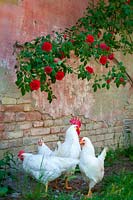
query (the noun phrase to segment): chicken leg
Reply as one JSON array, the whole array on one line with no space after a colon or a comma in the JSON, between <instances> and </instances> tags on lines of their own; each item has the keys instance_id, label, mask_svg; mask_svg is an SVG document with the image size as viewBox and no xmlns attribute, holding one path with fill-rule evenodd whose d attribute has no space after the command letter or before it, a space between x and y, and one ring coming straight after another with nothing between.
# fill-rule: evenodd
<instances>
[{"instance_id":1,"label":"chicken leg","mask_svg":"<svg viewBox=\"0 0 133 200\"><path fill-rule=\"evenodd\" d=\"M89 185L89 190L87 195L86 196L86 197L91 198L92 197L92 193L91 189L95 186L96 182L95 181L91 179Z\"/></svg>"},{"instance_id":2,"label":"chicken leg","mask_svg":"<svg viewBox=\"0 0 133 200\"><path fill-rule=\"evenodd\" d=\"M48 190L48 181L45 186L45 191L47 194Z\"/></svg>"},{"instance_id":3,"label":"chicken leg","mask_svg":"<svg viewBox=\"0 0 133 200\"><path fill-rule=\"evenodd\" d=\"M68 181L68 177L66 177L65 182L65 187L67 190L71 190L72 188L73 187L69 186Z\"/></svg>"}]
</instances>

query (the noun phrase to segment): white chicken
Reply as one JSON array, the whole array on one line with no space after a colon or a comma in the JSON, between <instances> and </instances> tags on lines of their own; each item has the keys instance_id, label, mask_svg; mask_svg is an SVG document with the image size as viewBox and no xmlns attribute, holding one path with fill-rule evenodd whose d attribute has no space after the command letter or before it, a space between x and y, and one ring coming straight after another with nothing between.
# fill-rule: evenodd
<instances>
[{"instance_id":1,"label":"white chicken","mask_svg":"<svg viewBox=\"0 0 133 200\"><path fill-rule=\"evenodd\" d=\"M18 154L19 159L23 161L23 169L27 172L31 174L35 179L41 182L46 185L46 193L48 189L48 182L52 181L59 177L63 173L70 170L76 165L79 163L79 159L65 158L53 156L45 156L37 154L36 155L29 153L25 153L22 149Z\"/></svg>"},{"instance_id":2,"label":"white chicken","mask_svg":"<svg viewBox=\"0 0 133 200\"><path fill-rule=\"evenodd\" d=\"M79 138L78 136L80 133L81 122L80 121L78 118L72 118L70 121L70 123L74 125L72 125L67 129L65 137L65 140L62 144L59 140L57 143L57 148L53 151L45 144L44 143L42 139L38 141L38 154L43 154L45 156L56 156L58 157L79 159L79 155L81 150L79 142ZM71 189L70 185L69 187L68 184L68 178L66 178L65 183L66 190L67 189ZM72 173L75 170L76 166L76 165L71 168ZM70 168L67 173L65 174L70 174ZM56 188L57 186L57 181L55 186Z\"/></svg>"},{"instance_id":3,"label":"white chicken","mask_svg":"<svg viewBox=\"0 0 133 200\"><path fill-rule=\"evenodd\" d=\"M79 141L78 135L80 134L80 130L81 124L80 120L77 118L72 118L70 121L71 124L74 124L68 128L66 132L65 138L65 142L63 144L59 141L57 142L57 146L53 152L46 144L45 144L43 139L39 139L38 142L38 154L42 154L46 156L54 155L62 157L68 157L77 158L79 157L79 153L81 150L80 146ZM68 146L72 147L71 151L69 150L68 152ZM76 149L74 148L75 146L76 148ZM76 150L78 151L75 151ZM71 154L73 155L70 155Z\"/></svg>"},{"instance_id":4,"label":"white chicken","mask_svg":"<svg viewBox=\"0 0 133 200\"><path fill-rule=\"evenodd\" d=\"M39 139L38 142L38 154L44 155L45 156L49 156L53 155L53 151L44 143L43 139Z\"/></svg>"},{"instance_id":5,"label":"white chicken","mask_svg":"<svg viewBox=\"0 0 133 200\"><path fill-rule=\"evenodd\" d=\"M67 129L65 137L65 141L62 143L58 143L58 147L55 151L54 153L55 155L60 157L64 157L79 158L79 156L81 149L79 142L79 139L77 131L79 130L79 127L76 125L72 125Z\"/></svg>"},{"instance_id":6,"label":"white chicken","mask_svg":"<svg viewBox=\"0 0 133 200\"><path fill-rule=\"evenodd\" d=\"M103 179L104 175L104 161L106 154L107 148L104 148L100 155L97 158L95 155L94 148L89 138L85 137L83 137L80 141L81 146L82 144L82 149L80 155L80 159L79 166L80 170L87 179L89 179L89 190L87 196L87 197L91 197L92 196L92 192L91 190L95 185L95 184L99 182Z\"/></svg>"},{"instance_id":7,"label":"white chicken","mask_svg":"<svg viewBox=\"0 0 133 200\"><path fill-rule=\"evenodd\" d=\"M55 150L54 154L57 156L65 158L65 157L68 158L79 159L79 157L81 149L79 142L79 138L78 135L79 131L79 127L76 125L72 125L67 129L65 137L65 141L62 143L58 143L58 149ZM67 189L71 189L71 188L68 184L68 177L70 173L70 169L69 172L68 170L66 174L67 176L67 177L65 181L65 188ZM74 171L76 167L76 163L74 167L74 164L71 169L71 171Z\"/></svg>"}]
</instances>

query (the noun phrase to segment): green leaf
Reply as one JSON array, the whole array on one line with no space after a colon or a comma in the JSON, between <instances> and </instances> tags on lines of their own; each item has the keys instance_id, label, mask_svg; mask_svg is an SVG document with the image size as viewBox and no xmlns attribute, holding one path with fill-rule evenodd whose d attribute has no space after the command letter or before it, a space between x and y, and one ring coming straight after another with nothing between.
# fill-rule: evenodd
<instances>
[{"instance_id":1,"label":"green leaf","mask_svg":"<svg viewBox=\"0 0 133 200\"><path fill-rule=\"evenodd\" d=\"M84 66L87 65L87 61L84 61Z\"/></svg>"},{"instance_id":2,"label":"green leaf","mask_svg":"<svg viewBox=\"0 0 133 200\"><path fill-rule=\"evenodd\" d=\"M92 87L94 92L98 91L97 90L97 84L93 84L93 86Z\"/></svg>"},{"instance_id":3,"label":"green leaf","mask_svg":"<svg viewBox=\"0 0 133 200\"><path fill-rule=\"evenodd\" d=\"M109 89L110 89L110 84L106 84L106 88Z\"/></svg>"},{"instance_id":4,"label":"green leaf","mask_svg":"<svg viewBox=\"0 0 133 200\"><path fill-rule=\"evenodd\" d=\"M30 92L30 88L29 84L26 84L25 87L25 92L28 91L26 92Z\"/></svg>"},{"instance_id":5,"label":"green leaf","mask_svg":"<svg viewBox=\"0 0 133 200\"><path fill-rule=\"evenodd\" d=\"M23 97L24 96L26 92L24 85L21 87L21 91Z\"/></svg>"},{"instance_id":6,"label":"green leaf","mask_svg":"<svg viewBox=\"0 0 133 200\"><path fill-rule=\"evenodd\" d=\"M97 90L97 86L94 87L94 92L98 91Z\"/></svg>"},{"instance_id":7,"label":"green leaf","mask_svg":"<svg viewBox=\"0 0 133 200\"><path fill-rule=\"evenodd\" d=\"M46 74L43 72L41 75L40 81L43 82L47 81L46 80Z\"/></svg>"},{"instance_id":8,"label":"green leaf","mask_svg":"<svg viewBox=\"0 0 133 200\"><path fill-rule=\"evenodd\" d=\"M4 186L2 187L0 187L0 197L1 197L5 196L8 192L8 187Z\"/></svg>"},{"instance_id":9,"label":"green leaf","mask_svg":"<svg viewBox=\"0 0 133 200\"><path fill-rule=\"evenodd\" d=\"M102 86L103 89L106 85L106 83L103 83Z\"/></svg>"},{"instance_id":10,"label":"green leaf","mask_svg":"<svg viewBox=\"0 0 133 200\"><path fill-rule=\"evenodd\" d=\"M97 84L98 88L101 89L101 88L100 84Z\"/></svg>"}]
</instances>

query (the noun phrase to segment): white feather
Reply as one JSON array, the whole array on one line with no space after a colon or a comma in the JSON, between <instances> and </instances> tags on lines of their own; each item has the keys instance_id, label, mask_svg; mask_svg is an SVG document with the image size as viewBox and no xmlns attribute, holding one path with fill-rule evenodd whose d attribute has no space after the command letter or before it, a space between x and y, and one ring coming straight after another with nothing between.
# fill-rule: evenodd
<instances>
[{"instance_id":1,"label":"white feather","mask_svg":"<svg viewBox=\"0 0 133 200\"><path fill-rule=\"evenodd\" d=\"M101 154L97 157L95 155L94 148L89 138L85 137L83 138L85 142L84 146L83 146L81 151L80 158L79 166L80 170L90 182L89 187L91 189L97 183L102 180L102 179L104 175L104 161L106 154L106 149L105 147Z\"/></svg>"},{"instance_id":2,"label":"white feather","mask_svg":"<svg viewBox=\"0 0 133 200\"><path fill-rule=\"evenodd\" d=\"M45 184L56 179L57 178L63 173L70 170L76 165L79 163L79 160L70 158L65 158L52 156L48 156L38 155L40 154L35 155L27 153L24 153L22 154L24 158L23 163L23 169L27 172L29 173L38 180Z\"/></svg>"},{"instance_id":3,"label":"white feather","mask_svg":"<svg viewBox=\"0 0 133 200\"><path fill-rule=\"evenodd\" d=\"M76 125L71 125L67 130L66 132L65 139L64 143L58 145L58 149L55 151L55 155L57 156L64 157L76 158L77 160L79 157L79 155L81 150L79 142L79 138L77 133L76 130Z\"/></svg>"}]
</instances>

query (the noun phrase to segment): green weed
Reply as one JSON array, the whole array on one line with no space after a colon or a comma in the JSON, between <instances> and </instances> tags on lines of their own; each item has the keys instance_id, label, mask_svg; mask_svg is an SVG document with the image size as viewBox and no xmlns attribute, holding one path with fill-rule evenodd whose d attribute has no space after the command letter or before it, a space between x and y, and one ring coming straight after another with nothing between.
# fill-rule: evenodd
<instances>
[{"instance_id":1,"label":"green weed","mask_svg":"<svg viewBox=\"0 0 133 200\"><path fill-rule=\"evenodd\" d=\"M131 200L133 196L133 189L132 191L133 183L133 172L131 172L121 171L120 173L116 174L113 175L108 177L103 181L103 185L101 189L102 192L99 194L94 194L93 198L91 200L124 200Z\"/></svg>"},{"instance_id":2,"label":"green weed","mask_svg":"<svg viewBox=\"0 0 133 200\"><path fill-rule=\"evenodd\" d=\"M15 179L15 177L13 173L12 174L11 169L16 169L15 166L16 166L16 162L15 161L12 153L8 152L6 152L3 157L0 161L0 197L5 196L7 194L12 192L12 188L7 185L6 184L6 180L10 178L11 179Z\"/></svg>"},{"instance_id":3,"label":"green weed","mask_svg":"<svg viewBox=\"0 0 133 200\"><path fill-rule=\"evenodd\" d=\"M120 160L121 157L125 157L129 158L130 161L133 161L133 147L131 146L129 147L124 149L120 148L116 149L117 150L110 149L107 153L107 155L105 161L105 167L110 166L112 166L116 161Z\"/></svg>"}]
</instances>

